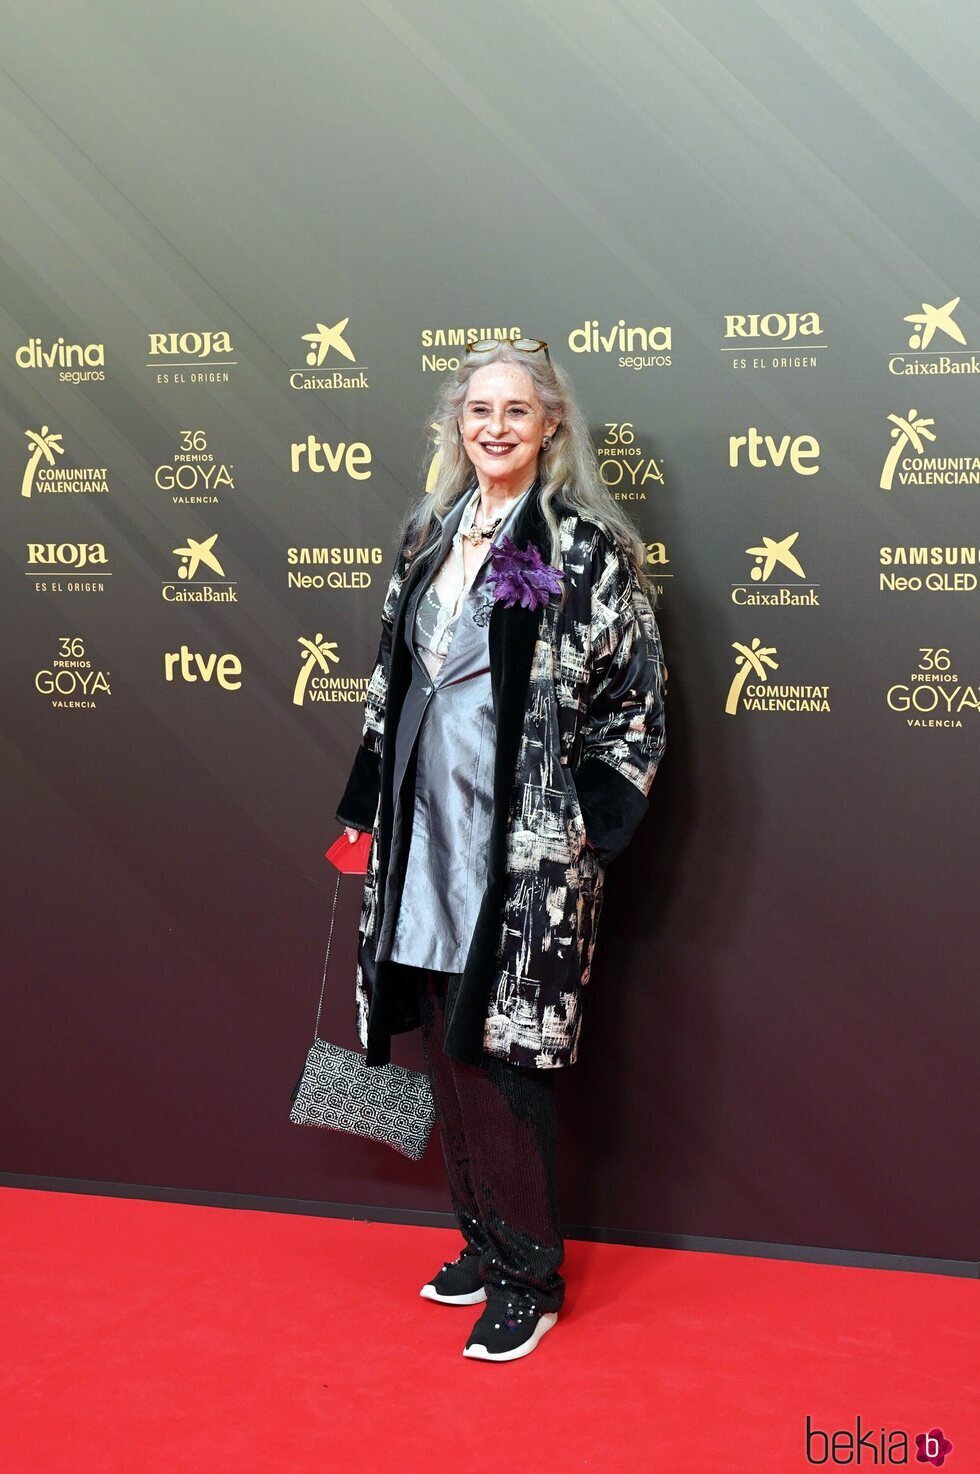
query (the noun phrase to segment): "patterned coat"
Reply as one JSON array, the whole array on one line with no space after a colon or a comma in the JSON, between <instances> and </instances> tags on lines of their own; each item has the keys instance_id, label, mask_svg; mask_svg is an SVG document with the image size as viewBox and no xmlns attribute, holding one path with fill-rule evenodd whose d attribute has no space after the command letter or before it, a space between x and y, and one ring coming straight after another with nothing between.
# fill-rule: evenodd
<instances>
[{"instance_id":1,"label":"patterned coat","mask_svg":"<svg viewBox=\"0 0 980 1474\"><path fill-rule=\"evenodd\" d=\"M607 866L626 846L647 808L649 792L665 745L666 666L654 611L613 539L596 520L558 505L566 600L530 610L494 603L488 630L492 689L497 723L489 863L486 886L445 1040L447 1056L476 1064L487 1054L524 1066L557 1067L575 1063ZM419 1027L418 968L373 957L387 885L395 803L392 777L396 724L412 676L404 629L406 604L421 577L437 568L463 515L465 492L442 519L441 530L412 560L399 550L384 601L380 643L366 698L362 738L336 818L372 833L360 920L356 980L356 1026L370 1066L390 1061L391 1035ZM533 541L550 562L548 531L535 488L515 515L510 535L520 548ZM391 895L400 894L403 875L393 877Z\"/></svg>"}]
</instances>

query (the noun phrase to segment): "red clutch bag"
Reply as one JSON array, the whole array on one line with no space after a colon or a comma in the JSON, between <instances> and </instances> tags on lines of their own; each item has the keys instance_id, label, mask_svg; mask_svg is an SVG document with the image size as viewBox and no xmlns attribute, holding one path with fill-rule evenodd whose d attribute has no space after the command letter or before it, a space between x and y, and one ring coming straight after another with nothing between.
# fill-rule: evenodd
<instances>
[{"instance_id":1,"label":"red clutch bag","mask_svg":"<svg viewBox=\"0 0 980 1474\"><path fill-rule=\"evenodd\" d=\"M369 853L372 836L369 831L361 831L355 841L351 842L344 833L325 851L325 858L333 864L340 872L366 874Z\"/></svg>"}]
</instances>

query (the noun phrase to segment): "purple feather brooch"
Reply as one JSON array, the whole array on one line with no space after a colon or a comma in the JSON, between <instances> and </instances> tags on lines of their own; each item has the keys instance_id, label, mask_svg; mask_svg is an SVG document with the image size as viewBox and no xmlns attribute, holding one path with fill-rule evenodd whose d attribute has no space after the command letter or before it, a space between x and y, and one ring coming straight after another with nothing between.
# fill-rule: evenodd
<instances>
[{"instance_id":1,"label":"purple feather brooch","mask_svg":"<svg viewBox=\"0 0 980 1474\"><path fill-rule=\"evenodd\" d=\"M564 572L544 562L538 547L530 542L526 550L521 550L506 533L489 551L493 567L487 574L487 582L493 584L493 599L509 607L519 604L531 611L549 603L551 598L560 594Z\"/></svg>"}]
</instances>

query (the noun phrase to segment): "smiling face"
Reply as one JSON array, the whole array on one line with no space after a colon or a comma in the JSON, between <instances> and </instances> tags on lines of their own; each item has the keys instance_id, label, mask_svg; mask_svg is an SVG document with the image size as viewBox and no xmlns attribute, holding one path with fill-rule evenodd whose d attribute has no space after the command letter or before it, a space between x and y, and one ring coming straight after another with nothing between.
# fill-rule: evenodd
<instances>
[{"instance_id":1,"label":"smiling face","mask_svg":"<svg viewBox=\"0 0 980 1474\"><path fill-rule=\"evenodd\" d=\"M465 450L476 471L482 489L492 488L504 495L517 494L534 478L543 435L555 433L559 420L546 419L528 370L519 365L499 361L477 369L468 380L466 397L459 424Z\"/></svg>"}]
</instances>

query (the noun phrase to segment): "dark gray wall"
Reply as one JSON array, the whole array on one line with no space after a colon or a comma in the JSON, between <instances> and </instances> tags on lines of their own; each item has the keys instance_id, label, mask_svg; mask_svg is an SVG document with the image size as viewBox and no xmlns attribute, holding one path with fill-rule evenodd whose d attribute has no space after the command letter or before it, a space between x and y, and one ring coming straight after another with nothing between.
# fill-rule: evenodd
<instances>
[{"instance_id":1,"label":"dark gray wall","mask_svg":"<svg viewBox=\"0 0 980 1474\"><path fill-rule=\"evenodd\" d=\"M454 3L127 4L93 0L82 9L49 3L9 9L4 26L2 276L3 590L6 988L2 1171L393 1207L446 1208L437 1150L416 1168L387 1150L290 1126L288 1098L311 1036L332 881L322 857L357 739L395 521L424 478L426 427L440 373L426 364L426 332L510 326L546 339L573 377L621 490L626 464L645 466L633 510L661 574L660 619L669 667L669 743L647 822L610 877L579 1065L563 1081L562 1196L567 1221L615 1231L687 1234L962 1259L975 1257L977 597L977 382L972 350L980 343L974 7L878 2L470 5ZM923 449L966 466L957 484L879 484L895 421L913 412L934 422ZM774 652L758 687L829 687L829 711L724 710L740 652L756 642ZM292 389L317 324L343 320L356 369L332 348L322 366L365 373L367 388ZM56 466L104 470L107 490L20 493L34 433L46 426ZM670 331L664 360L634 369L615 351L575 352L587 321L606 333L618 323ZM228 467L216 504L175 504L158 468L174 465L185 431L199 465ZM205 581L178 579L179 548L211 536L233 603L165 600ZM347 586L290 587L289 548L361 549ZM774 439L813 436L819 453L794 465L730 463L729 440L754 428ZM883 547L935 547L945 588L883 589ZM104 368L80 382L23 362L26 343L104 344ZM93 706L57 708L43 688L64 639L64 655L104 675ZM241 662L230 684L165 680L164 656L181 648ZM914 685L925 705L943 688L961 709L956 726L910 726L895 689ZM369 446L336 472L291 468L291 445ZM798 564L754 581L752 548L793 535ZM951 323L915 351L907 315L957 299ZM208 362L187 343L153 354L150 333L227 333ZM350 948L327 1032L353 1041ZM105 549L92 590L67 588L81 543ZM817 605L746 606L744 597L781 584ZM303 640L330 647L298 701ZM756 337L728 336L728 317L777 314ZM342 917L351 937L358 898L349 886Z\"/></svg>"}]
</instances>

